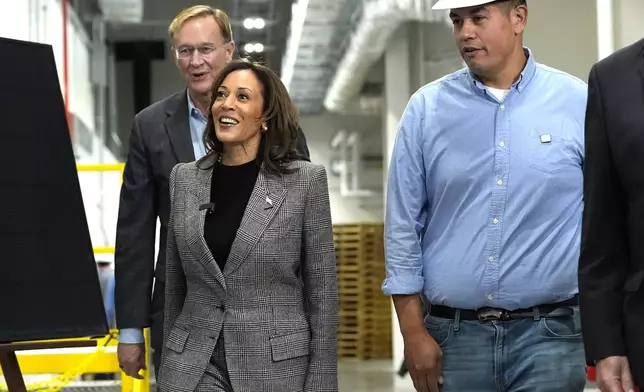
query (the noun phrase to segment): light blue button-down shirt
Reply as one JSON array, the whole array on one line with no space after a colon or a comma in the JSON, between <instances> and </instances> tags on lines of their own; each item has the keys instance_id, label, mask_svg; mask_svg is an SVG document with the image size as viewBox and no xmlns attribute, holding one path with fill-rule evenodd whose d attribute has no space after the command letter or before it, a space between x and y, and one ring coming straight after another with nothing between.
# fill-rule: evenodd
<instances>
[{"instance_id":1,"label":"light blue button-down shirt","mask_svg":"<svg viewBox=\"0 0 644 392\"><path fill-rule=\"evenodd\" d=\"M584 153L584 121L587 87L584 82L565 73L535 62L530 51L526 49L529 59L519 79L501 103L466 69L455 72L423 87L412 96L399 123L388 179L385 230L386 279L382 290L387 295L424 293L431 303L466 309L488 306L514 310L567 299L577 293L577 270L583 202L582 197L582 168Z\"/></svg>"},{"instance_id":2,"label":"light blue button-down shirt","mask_svg":"<svg viewBox=\"0 0 644 392\"><path fill-rule=\"evenodd\" d=\"M207 121L206 117L197 109L188 91L187 94L189 117L189 125L190 133L194 154L197 160L205 155L205 146L203 142L203 137ZM144 335L142 330L137 328L127 328L119 331L119 342L124 343L136 344L144 341Z\"/></svg>"},{"instance_id":3,"label":"light blue button-down shirt","mask_svg":"<svg viewBox=\"0 0 644 392\"><path fill-rule=\"evenodd\" d=\"M203 142L204 131L207 124L207 119L196 107L189 93L187 92L188 97L189 117L189 124L193 149L197 161L205 155L205 146Z\"/></svg>"}]
</instances>

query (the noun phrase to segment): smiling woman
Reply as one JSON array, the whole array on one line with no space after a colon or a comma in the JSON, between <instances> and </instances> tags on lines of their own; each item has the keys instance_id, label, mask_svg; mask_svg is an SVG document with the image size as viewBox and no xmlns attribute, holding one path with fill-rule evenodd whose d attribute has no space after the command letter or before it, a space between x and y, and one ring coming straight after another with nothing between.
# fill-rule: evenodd
<instances>
[{"instance_id":1,"label":"smiling woman","mask_svg":"<svg viewBox=\"0 0 644 392\"><path fill-rule=\"evenodd\" d=\"M208 153L200 161L179 164L173 168L169 182L171 205L167 238L164 339L165 343L157 384L161 391L221 391L338 391L337 362L338 299L334 244L326 171L324 167L301 159L296 149L299 131L296 109L279 77L269 68L240 59L229 64L217 76L212 89L211 106L204 138Z\"/></svg>"},{"instance_id":2,"label":"smiling woman","mask_svg":"<svg viewBox=\"0 0 644 392\"><path fill-rule=\"evenodd\" d=\"M204 142L209 152L199 163L203 163L209 160L209 156L216 155L215 161L222 161L226 164L244 163L256 158L258 163L264 163L269 171L276 173L283 172L291 160L301 158L295 147L299 129L297 111L279 77L270 69L264 66L241 58L231 63L219 73L212 87L211 109L204 135Z\"/></svg>"}]
</instances>

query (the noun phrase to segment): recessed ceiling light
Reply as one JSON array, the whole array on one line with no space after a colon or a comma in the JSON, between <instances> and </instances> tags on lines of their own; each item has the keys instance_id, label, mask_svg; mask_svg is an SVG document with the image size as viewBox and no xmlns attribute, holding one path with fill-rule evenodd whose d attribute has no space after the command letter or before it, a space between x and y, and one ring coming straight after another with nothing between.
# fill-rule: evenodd
<instances>
[{"instance_id":1,"label":"recessed ceiling light","mask_svg":"<svg viewBox=\"0 0 644 392\"><path fill-rule=\"evenodd\" d=\"M243 22L243 24L244 28L249 30L252 29L263 29L265 26L265 20L262 18L246 18Z\"/></svg>"}]
</instances>

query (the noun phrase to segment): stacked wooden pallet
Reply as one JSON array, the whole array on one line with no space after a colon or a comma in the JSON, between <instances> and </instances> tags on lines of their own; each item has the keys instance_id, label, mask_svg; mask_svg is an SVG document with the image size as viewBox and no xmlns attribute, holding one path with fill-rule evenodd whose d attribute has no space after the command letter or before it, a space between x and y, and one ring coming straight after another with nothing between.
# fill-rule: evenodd
<instances>
[{"instance_id":1,"label":"stacked wooden pallet","mask_svg":"<svg viewBox=\"0 0 644 392\"><path fill-rule=\"evenodd\" d=\"M338 351L341 358L373 359L387 359L392 357L392 320L390 299L381 293L381 284L385 277L383 231L383 224L349 224L344 225L334 225L334 234L336 250L340 307L339 343Z\"/></svg>"}]
</instances>

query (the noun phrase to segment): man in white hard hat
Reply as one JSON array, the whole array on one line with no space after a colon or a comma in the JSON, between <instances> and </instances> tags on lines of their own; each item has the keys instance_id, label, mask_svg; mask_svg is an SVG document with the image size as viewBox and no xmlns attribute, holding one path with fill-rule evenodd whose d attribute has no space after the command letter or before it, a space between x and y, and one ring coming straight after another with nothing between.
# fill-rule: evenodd
<instances>
[{"instance_id":1,"label":"man in white hard hat","mask_svg":"<svg viewBox=\"0 0 644 392\"><path fill-rule=\"evenodd\" d=\"M472 392L521 391L582 392L586 384L585 362L578 307L577 269L583 201L584 117L588 87L582 80L536 62L534 54L522 44L528 16L527 1L439 0L434 9L450 9L455 41L467 67L424 86L412 96L400 120L388 176L385 241L387 276L382 290L393 298L404 340L405 359L417 392ZM429 312L423 315L420 294L430 302Z\"/></svg>"}]
</instances>

